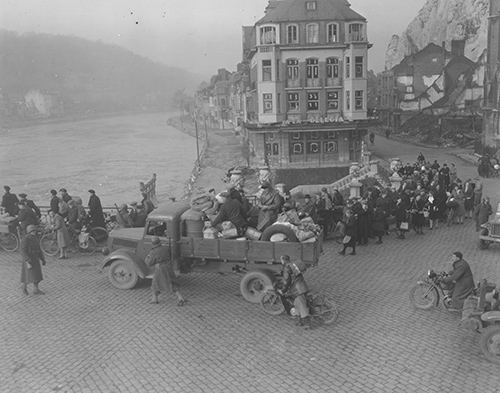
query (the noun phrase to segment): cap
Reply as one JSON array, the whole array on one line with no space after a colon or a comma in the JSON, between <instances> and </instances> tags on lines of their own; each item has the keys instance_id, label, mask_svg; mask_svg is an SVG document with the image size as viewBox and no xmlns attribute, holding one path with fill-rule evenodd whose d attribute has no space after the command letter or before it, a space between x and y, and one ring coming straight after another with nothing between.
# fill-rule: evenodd
<instances>
[{"instance_id":1,"label":"cap","mask_svg":"<svg viewBox=\"0 0 500 393\"><path fill-rule=\"evenodd\" d=\"M66 192L68 191L64 188L62 188L58 191L62 192Z\"/></svg>"},{"instance_id":2,"label":"cap","mask_svg":"<svg viewBox=\"0 0 500 393\"><path fill-rule=\"evenodd\" d=\"M4 188L6 191L10 191L11 188L9 187L11 186L5 185Z\"/></svg>"},{"instance_id":3,"label":"cap","mask_svg":"<svg viewBox=\"0 0 500 393\"><path fill-rule=\"evenodd\" d=\"M28 225L26 229L27 234L28 233L32 233L30 232L36 231L36 226L34 225Z\"/></svg>"},{"instance_id":4,"label":"cap","mask_svg":"<svg viewBox=\"0 0 500 393\"><path fill-rule=\"evenodd\" d=\"M26 198L27 196L27 194L23 193L19 193L21 194L18 194L20 198Z\"/></svg>"},{"instance_id":5,"label":"cap","mask_svg":"<svg viewBox=\"0 0 500 393\"><path fill-rule=\"evenodd\" d=\"M88 192L92 194L95 194L95 190L91 189L89 189Z\"/></svg>"},{"instance_id":6,"label":"cap","mask_svg":"<svg viewBox=\"0 0 500 393\"><path fill-rule=\"evenodd\" d=\"M55 189L51 189L50 192L52 195L56 195L57 193L57 191Z\"/></svg>"},{"instance_id":7,"label":"cap","mask_svg":"<svg viewBox=\"0 0 500 393\"><path fill-rule=\"evenodd\" d=\"M161 242L158 236L153 236L151 240L153 246L160 245L161 243Z\"/></svg>"},{"instance_id":8,"label":"cap","mask_svg":"<svg viewBox=\"0 0 500 393\"><path fill-rule=\"evenodd\" d=\"M452 254L454 255L460 259L464 258L463 257L463 254L459 251L457 251Z\"/></svg>"}]
</instances>

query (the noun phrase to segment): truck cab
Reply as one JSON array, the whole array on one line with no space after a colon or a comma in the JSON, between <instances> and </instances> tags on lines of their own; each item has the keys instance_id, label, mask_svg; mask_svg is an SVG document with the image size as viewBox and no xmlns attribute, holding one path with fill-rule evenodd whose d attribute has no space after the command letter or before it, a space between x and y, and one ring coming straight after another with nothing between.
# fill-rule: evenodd
<instances>
[{"instance_id":1,"label":"truck cab","mask_svg":"<svg viewBox=\"0 0 500 393\"><path fill-rule=\"evenodd\" d=\"M500 243L500 202L497 206L497 210L495 214L492 219L491 219L486 223L481 226L479 237L479 249L485 249L489 248L490 244L495 243Z\"/></svg>"}]
</instances>

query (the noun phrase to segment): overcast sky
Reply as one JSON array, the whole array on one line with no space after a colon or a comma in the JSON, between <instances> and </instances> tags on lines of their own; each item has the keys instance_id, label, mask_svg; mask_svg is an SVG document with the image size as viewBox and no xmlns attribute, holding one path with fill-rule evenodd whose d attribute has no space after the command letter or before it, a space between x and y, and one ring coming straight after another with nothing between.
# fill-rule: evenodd
<instances>
[{"instance_id":1,"label":"overcast sky","mask_svg":"<svg viewBox=\"0 0 500 393\"><path fill-rule=\"evenodd\" d=\"M169 65L178 66L203 75L213 75L219 67L234 70L241 57L241 25L252 25L263 16L267 0L0 0L0 27L19 32L39 32L70 35L119 45L139 54ZM385 49L392 35L401 33L427 0L350 0L351 8L367 18L369 40L374 44L369 53L369 68L379 71L383 69Z\"/></svg>"}]
</instances>

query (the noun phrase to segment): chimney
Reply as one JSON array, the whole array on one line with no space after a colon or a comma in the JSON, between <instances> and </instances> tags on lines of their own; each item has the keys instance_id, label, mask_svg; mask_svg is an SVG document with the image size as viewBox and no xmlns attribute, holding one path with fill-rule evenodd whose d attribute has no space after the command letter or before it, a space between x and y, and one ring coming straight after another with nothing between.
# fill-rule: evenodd
<instances>
[{"instance_id":1,"label":"chimney","mask_svg":"<svg viewBox=\"0 0 500 393\"><path fill-rule=\"evenodd\" d=\"M453 57L464 56L465 48L465 40L461 39L463 40L452 40L451 45L451 53Z\"/></svg>"}]
</instances>

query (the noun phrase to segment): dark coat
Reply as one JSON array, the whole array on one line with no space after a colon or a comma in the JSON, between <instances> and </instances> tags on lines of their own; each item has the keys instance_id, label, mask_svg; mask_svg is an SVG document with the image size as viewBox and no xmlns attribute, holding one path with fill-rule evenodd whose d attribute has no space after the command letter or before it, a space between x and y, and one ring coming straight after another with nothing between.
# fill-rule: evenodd
<instances>
[{"instance_id":1,"label":"dark coat","mask_svg":"<svg viewBox=\"0 0 500 393\"><path fill-rule=\"evenodd\" d=\"M59 199L57 196L53 196L51 200L50 201L50 208L54 213L58 213L59 211Z\"/></svg>"},{"instance_id":2,"label":"dark coat","mask_svg":"<svg viewBox=\"0 0 500 393\"><path fill-rule=\"evenodd\" d=\"M21 245L20 245L23 261L21 275L21 283L25 284L32 283L39 283L43 278L40 262L41 260L45 265L45 258L40 246L38 239L32 234L27 234L21 241ZM28 264L32 266L28 269Z\"/></svg>"},{"instance_id":3,"label":"dark coat","mask_svg":"<svg viewBox=\"0 0 500 393\"><path fill-rule=\"evenodd\" d=\"M454 286L451 292L453 307L459 309L463 308L463 303L466 298L471 294L474 288L474 282L472 273L469 264L465 260L461 259L454 262L453 265L453 270L449 272L449 276L443 280L448 283L453 283Z\"/></svg>"},{"instance_id":4,"label":"dark coat","mask_svg":"<svg viewBox=\"0 0 500 393\"><path fill-rule=\"evenodd\" d=\"M372 230L375 235L380 236L384 234L385 232L385 220L386 220L384 212L378 209L377 209L373 212L372 219Z\"/></svg>"},{"instance_id":5,"label":"dark coat","mask_svg":"<svg viewBox=\"0 0 500 393\"><path fill-rule=\"evenodd\" d=\"M239 229L240 229L248 225L243 215L242 211L242 207L239 201L235 199L228 198L221 207L218 214L212 223L215 226L225 221L230 221Z\"/></svg>"},{"instance_id":6,"label":"dark coat","mask_svg":"<svg viewBox=\"0 0 500 393\"><path fill-rule=\"evenodd\" d=\"M90 220L90 225L93 227L105 227L105 221L102 207L100 199L96 194L92 194L89 199L88 203Z\"/></svg>"},{"instance_id":7,"label":"dark coat","mask_svg":"<svg viewBox=\"0 0 500 393\"><path fill-rule=\"evenodd\" d=\"M1 205L10 216L16 216L18 213L19 209L17 203L18 203L18 199L16 195L9 192L6 192L3 196Z\"/></svg>"},{"instance_id":8,"label":"dark coat","mask_svg":"<svg viewBox=\"0 0 500 393\"><path fill-rule=\"evenodd\" d=\"M283 267L283 275L284 285L283 292L289 291L287 292L292 296L298 296L307 293L309 289L301 271L301 267L299 263L286 263Z\"/></svg>"},{"instance_id":9,"label":"dark coat","mask_svg":"<svg viewBox=\"0 0 500 393\"><path fill-rule=\"evenodd\" d=\"M40 210L33 201L34 200L30 200L26 199L27 200L24 200L27 206L32 209L35 214L40 218L41 216L41 212Z\"/></svg>"},{"instance_id":10,"label":"dark coat","mask_svg":"<svg viewBox=\"0 0 500 393\"><path fill-rule=\"evenodd\" d=\"M26 206L19 211L18 220L21 227L23 231L25 231L27 226L30 225L37 225L38 223L38 218L34 211L30 208Z\"/></svg>"},{"instance_id":11,"label":"dark coat","mask_svg":"<svg viewBox=\"0 0 500 393\"><path fill-rule=\"evenodd\" d=\"M492 208L490 204L480 203L482 204L477 205L474 211L474 214L476 221L477 224L480 225L485 223L488 222L489 217L492 213Z\"/></svg>"}]
</instances>

